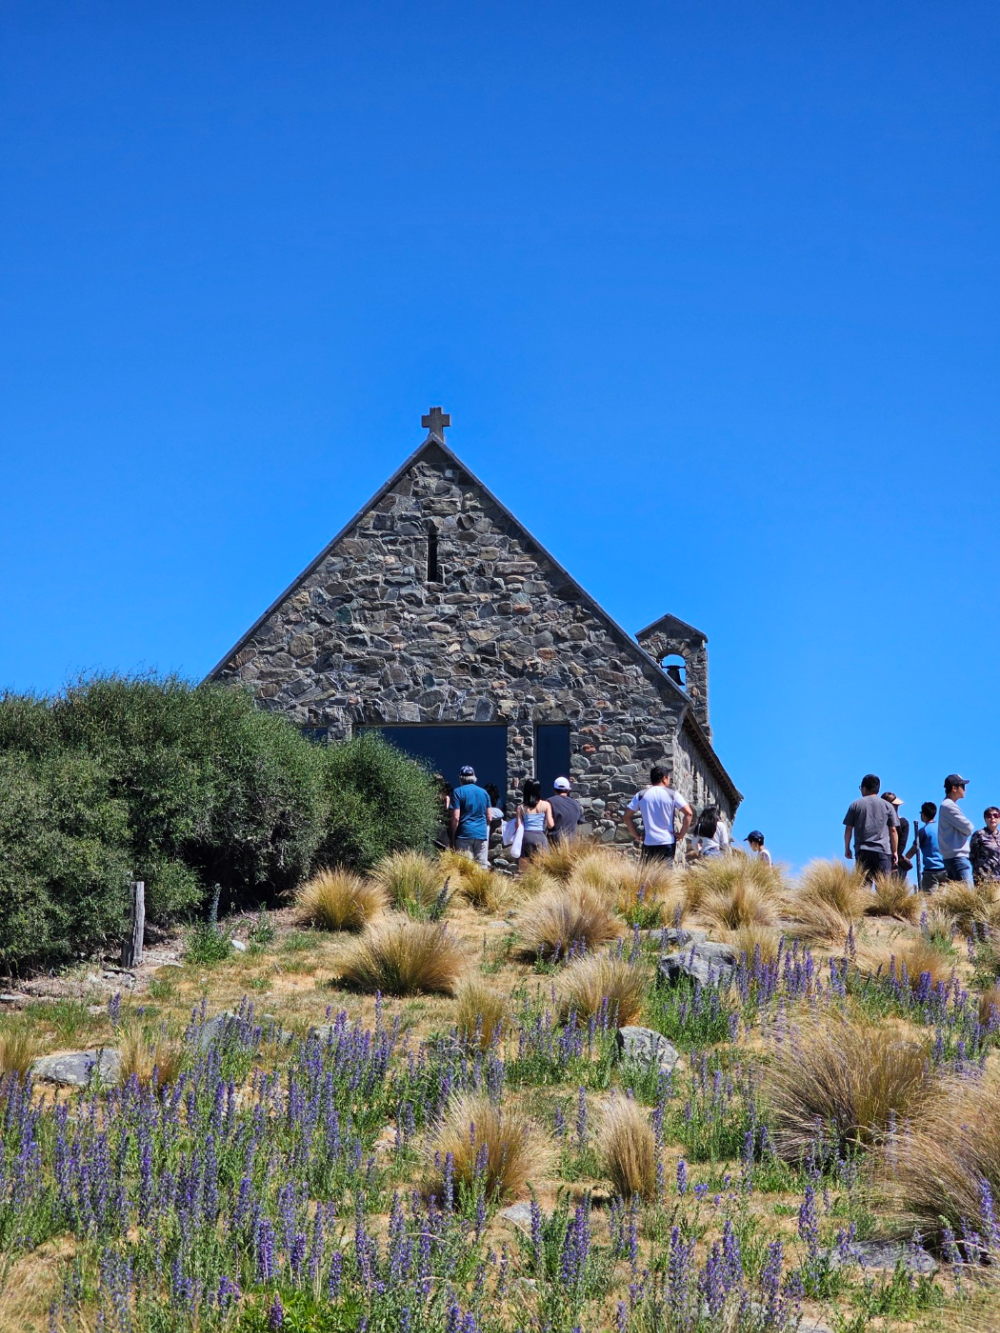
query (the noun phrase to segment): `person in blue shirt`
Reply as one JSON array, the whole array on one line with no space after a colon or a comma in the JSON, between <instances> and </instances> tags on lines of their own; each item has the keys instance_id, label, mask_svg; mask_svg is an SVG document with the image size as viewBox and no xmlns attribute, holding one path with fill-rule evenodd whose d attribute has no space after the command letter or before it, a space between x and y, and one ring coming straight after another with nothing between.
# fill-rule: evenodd
<instances>
[{"instance_id":1,"label":"person in blue shirt","mask_svg":"<svg viewBox=\"0 0 1000 1333\"><path fill-rule=\"evenodd\" d=\"M937 806L931 802L926 802L921 807L920 814L923 825L916 830L914 841L907 854L911 859L919 847L921 858L921 874L920 889L930 893L947 880L943 858L940 851L934 821L937 814Z\"/></svg>"},{"instance_id":2,"label":"person in blue shirt","mask_svg":"<svg viewBox=\"0 0 1000 1333\"><path fill-rule=\"evenodd\" d=\"M469 765L461 767L459 784L454 788L451 799L450 826L453 845L485 868L489 868L488 850L489 842L489 815L491 804L489 793L477 784L475 770Z\"/></svg>"}]
</instances>

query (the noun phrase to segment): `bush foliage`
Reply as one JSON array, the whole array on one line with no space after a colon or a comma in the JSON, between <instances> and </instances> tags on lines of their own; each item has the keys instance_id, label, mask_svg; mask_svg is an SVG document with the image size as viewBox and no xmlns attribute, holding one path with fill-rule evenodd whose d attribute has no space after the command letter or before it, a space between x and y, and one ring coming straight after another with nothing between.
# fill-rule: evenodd
<instances>
[{"instance_id":1,"label":"bush foliage","mask_svg":"<svg viewBox=\"0 0 1000 1333\"><path fill-rule=\"evenodd\" d=\"M318 861L366 869L387 852L427 844L438 814L435 792L427 773L375 734L340 745L314 747L288 719L259 710L248 691L151 675L142 677L102 676L77 681L52 700L12 694L0 696L0 967L11 969L68 958L121 935L128 919L128 880L145 879L148 918L161 923L202 907L219 884L224 906L265 901L297 884Z\"/></svg>"}]
</instances>

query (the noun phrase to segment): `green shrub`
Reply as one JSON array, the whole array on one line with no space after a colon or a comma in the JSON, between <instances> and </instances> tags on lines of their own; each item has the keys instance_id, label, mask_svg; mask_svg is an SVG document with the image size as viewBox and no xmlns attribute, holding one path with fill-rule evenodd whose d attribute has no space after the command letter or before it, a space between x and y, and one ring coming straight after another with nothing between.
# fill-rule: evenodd
<instances>
[{"instance_id":1,"label":"green shrub","mask_svg":"<svg viewBox=\"0 0 1000 1333\"><path fill-rule=\"evenodd\" d=\"M324 759L323 783L327 804L326 830L317 855L322 863L345 865L358 870L368 870L389 853L407 849L428 849L440 819L440 804L432 776L375 732L366 732L348 742L317 749Z\"/></svg>"}]
</instances>

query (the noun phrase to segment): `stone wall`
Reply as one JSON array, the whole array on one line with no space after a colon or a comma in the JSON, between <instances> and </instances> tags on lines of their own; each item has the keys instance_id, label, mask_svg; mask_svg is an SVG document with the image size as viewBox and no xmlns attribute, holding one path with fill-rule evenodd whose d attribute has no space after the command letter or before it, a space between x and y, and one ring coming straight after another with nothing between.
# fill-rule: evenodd
<instances>
[{"instance_id":1,"label":"stone wall","mask_svg":"<svg viewBox=\"0 0 1000 1333\"><path fill-rule=\"evenodd\" d=\"M686 700L669 681L537 547L531 539L446 453L431 443L383 496L326 552L289 595L213 675L252 686L262 706L282 712L304 727L329 728L331 737L347 738L358 725L415 722L504 722L508 727L508 779L512 794L534 769L534 723L570 723L571 777L595 832L607 839L626 836L619 826L623 804L645 780L651 763L678 761L694 773L700 760L677 738ZM437 531L438 582L428 583L428 524Z\"/></svg>"}]
</instances>

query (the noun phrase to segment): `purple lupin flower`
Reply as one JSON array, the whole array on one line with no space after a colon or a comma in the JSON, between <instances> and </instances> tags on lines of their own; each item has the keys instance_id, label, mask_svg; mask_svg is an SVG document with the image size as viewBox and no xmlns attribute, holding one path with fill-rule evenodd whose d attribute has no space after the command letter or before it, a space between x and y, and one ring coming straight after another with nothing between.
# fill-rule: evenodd
<instances>
[{"instance_id":1,"label":"purple lupin flower","mask_svg":"<svg viewBox=\"0 0 1000 1333\"><path fill-rule=\"evenodd\" d=\"M268 1313L268 1326L270 1330L277 1330L283 1327L284 1323L284 1310L279 1293L275 1292L273 1300Z\"/></svg>"}]
</instances>

